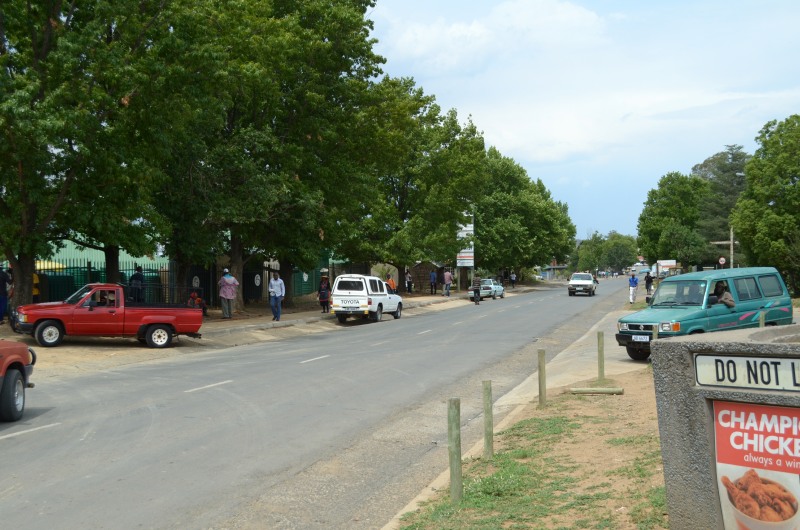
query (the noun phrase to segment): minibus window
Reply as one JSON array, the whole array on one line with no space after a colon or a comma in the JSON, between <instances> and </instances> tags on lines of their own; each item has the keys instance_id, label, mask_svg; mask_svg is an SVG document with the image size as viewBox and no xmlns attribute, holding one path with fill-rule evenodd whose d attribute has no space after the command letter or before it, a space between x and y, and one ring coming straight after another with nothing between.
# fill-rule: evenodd
<instances>
[{"instance_id":1,"label":"minibus window","mask_svg":"<svg viewBox=\"0 0 800 530\"><path fill-rule=\"evenodd\" d=\"M758 278L760 285L765 297L775 297L783 295L783 289L777 276L773 275L765 275Z\"/></svg>"},{"instance_id":2,"label":"minibus window","mask_svg":"<svg viewBox=\"0 0 800 530\"><path fill-rule=\"evenodd\" d=\"M756 283L755 278L751 277L747 277L741 278L734 279L734 284L740 301L750 300L754 299L761 298L761 294Z\"/></svg>"}]
</instances>

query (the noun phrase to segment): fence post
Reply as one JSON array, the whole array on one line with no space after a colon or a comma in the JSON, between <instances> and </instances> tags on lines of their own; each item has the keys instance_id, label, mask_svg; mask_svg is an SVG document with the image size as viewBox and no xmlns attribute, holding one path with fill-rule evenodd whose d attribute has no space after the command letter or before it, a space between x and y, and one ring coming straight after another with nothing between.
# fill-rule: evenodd
<instances>
[{"instance_id":1,"label":"fence post","mask_svg":"<svg viewBox=\"0 0 800 530\"><path fill-rule=\"evenodd\" d=\"M463 492L461 460L460 407L460 398L450 398L448 402L448 447L450 474L450 493L453 504L459 504L462 498Z\"/></svg>"},{"instance_id":2,"label":"fence post","mask_svg":"<svg viewBox=\"0 0 800 530\"><path fill-rule=\"evenodd\" d=\"M763 311L762 310L759 314L759 327L761 327L761 328L765 327L765 312Z\"/></svg>"},{"instance_id":3,"label":"fence post","mask_svg":"<svg viewBox=\"0 0 800 530\"><path fill-rule=\"evenodd\" d=\"M544 407L546 404L546 380L545 357L545 350L539 348L538 353L538 372L539 394L539 403L540 407Z\"/></svg>"},{"instance_id":4,"label":"fence post","mask_svg":"<svg viewBox=\"0 0 800 530\"><path fill-rule=\"evenodd\" d=\"M605 378L604 371L604 332L599 330L597 334L598 346L598 380L602 382Z\"/></svg>"},{"instance_id":5,"label":"fence post","mask_svg":"<svg viewBox=\"0 0 800 530\"><path fill-rule=\"evenodd\" d=\"M493 456L493 418L492 395L492 391L491 380L483 381L483 394L484 416L484 450L483 455L485 460L490 460Z\"/></svg>"}]
</instances>

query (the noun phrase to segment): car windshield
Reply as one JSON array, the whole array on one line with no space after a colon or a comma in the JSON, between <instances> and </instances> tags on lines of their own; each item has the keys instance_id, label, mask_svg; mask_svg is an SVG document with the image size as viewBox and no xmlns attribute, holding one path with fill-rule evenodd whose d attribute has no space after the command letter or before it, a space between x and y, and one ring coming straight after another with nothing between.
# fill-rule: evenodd
<instances>
[{"instance_id":1,"label":"car windshield","mask_svg":"<svg viewBox=\"0 0 800 530\"><path fill-rule=\"evenodd\" d=\"M703 280L689 280L685 281L662 282L656 291L651 301L651 306L693 305L700 306L704 302L707 285L707 281Z\"/></svg>"},{"instance_id":2,"label":"car windshield","mask_svg":"<svg viewBox=\"0 0 800 530\"><path fill-rule=\"evenodd\" d=\"M584 280L591 281L593 277L589 274L573 274L572 278L570 279L575 280Z\"/></svg>"},{"instance_id":3,"label":"car windshield","mask_svg":"<svg viewBox=\"0 0 800 530\"><path fill-rule=\"evenodd\" d=\"M481 281L481 284L487 286L485 285L491 286L493 283L494 282L490 279L485 279Z\"/></svg>"},{"instance_id":4,"label":"car windshield","mask_svg":"<svg viewBox=\"0 0 800 530\"><path fill-rule=\"evenodd\" d=\"M74 304L80 301L88 292L92 290L93 287L90 285L86 285L80 289L67 298L65 302L69 304Z\"/></svg>"}]
</instances>

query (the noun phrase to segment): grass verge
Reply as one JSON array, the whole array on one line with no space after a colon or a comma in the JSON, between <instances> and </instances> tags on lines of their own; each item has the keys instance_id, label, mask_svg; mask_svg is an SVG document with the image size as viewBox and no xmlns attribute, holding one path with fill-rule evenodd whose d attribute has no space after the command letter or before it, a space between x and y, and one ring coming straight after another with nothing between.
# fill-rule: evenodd
<instances>
[{"instance_id":1,"label":"grass verge","mask_svg":"<svg viewBox=\"0 0 800 530\"><path fill-rule=\"evenodd\" d=\"M528 418L495 435L496 454L489 462L481 458L467 459L463 466L464 488L462 501L454 506L447 489L417 510L402 517L401 526L405 530L508 529L668 529L663 473L654 402L650 411L642 411L636 396L578 395L562 393L549 400L545 408L532 407ZM640 377L653 377L649 368L638 373ZM618 386L618 381L607 380L600 386Z\"/></svg>"}]
</instances>

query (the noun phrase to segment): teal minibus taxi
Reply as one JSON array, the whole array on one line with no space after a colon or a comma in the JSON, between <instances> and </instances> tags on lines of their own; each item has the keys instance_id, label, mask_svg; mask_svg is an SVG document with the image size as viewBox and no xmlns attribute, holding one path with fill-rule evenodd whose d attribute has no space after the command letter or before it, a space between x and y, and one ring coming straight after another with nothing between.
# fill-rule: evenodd
<instances>
[{"instance_id":1,"label":"teal minibus taxi","mask_svg":"<svg viewBox=\"0 0 800 530\"><path fill-rule=\"evenodd\" d=\"M658 338L752 327L758 327L763 314L764 324L769 326L791 324L793 317L792 299L780 274L774 267L750 267L703 271L668 277L661 281L653 296L649 299L647 308L619 319L617 324L618 332L615 336L618 344L625 347L629 356L635 360L646 360L650 354L650 342L656 329Z\"/></svg>"}]
</instances>

